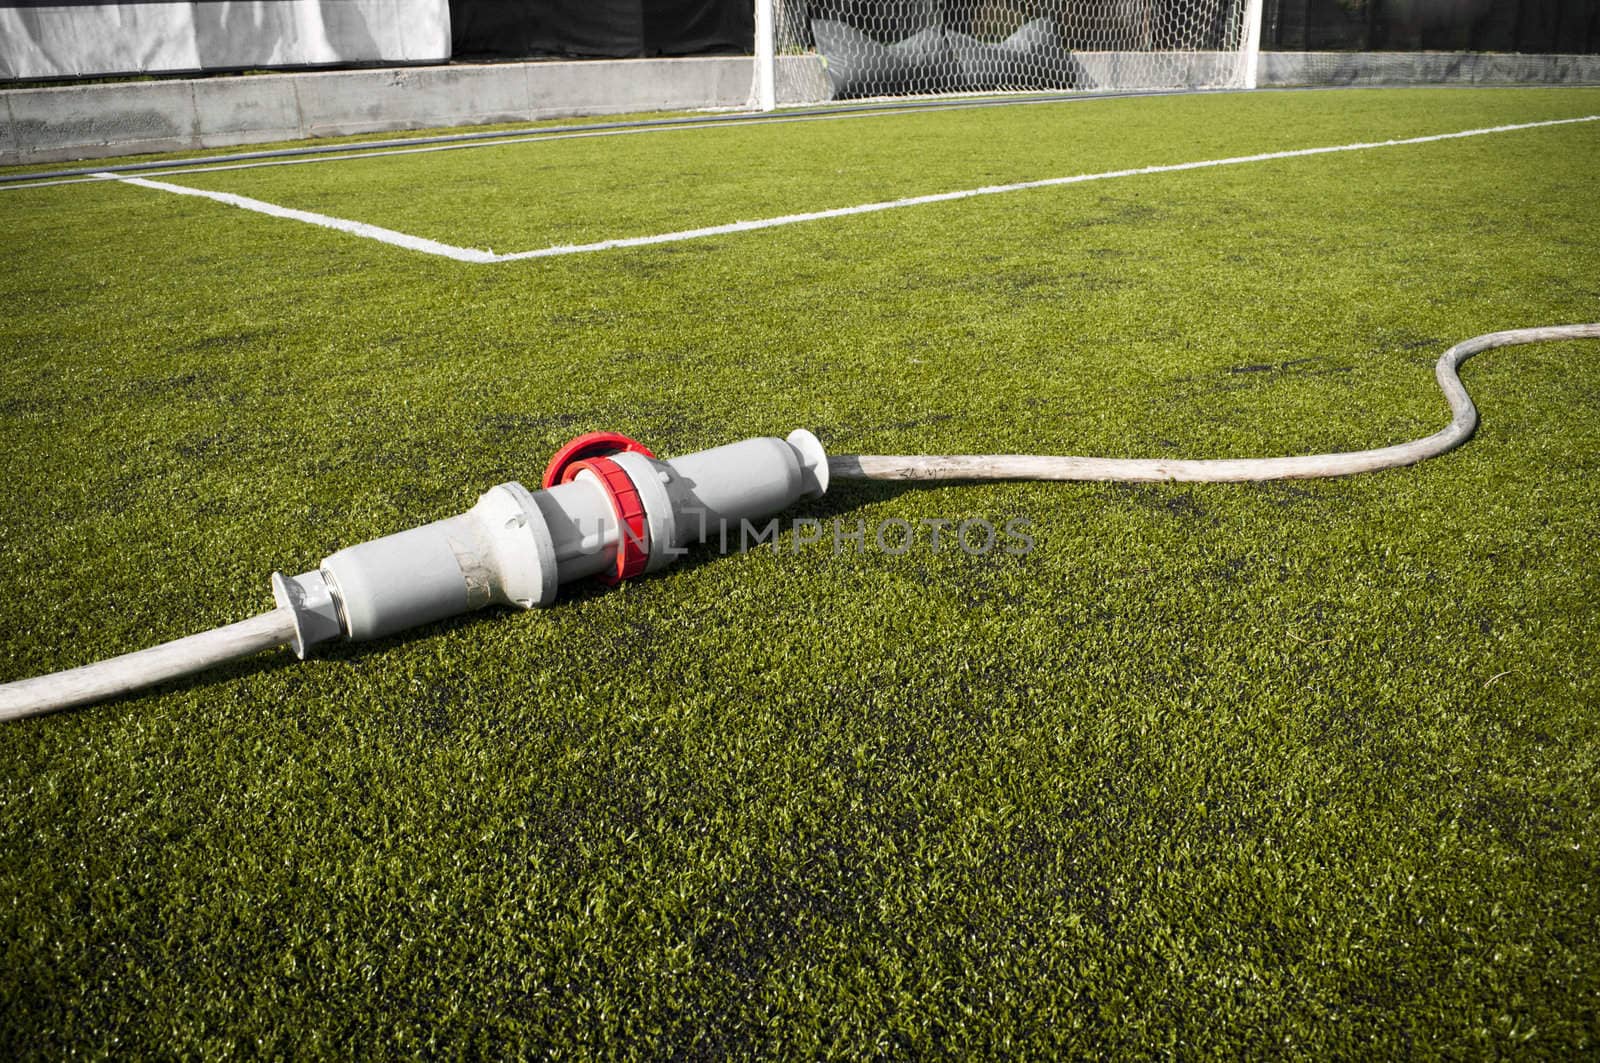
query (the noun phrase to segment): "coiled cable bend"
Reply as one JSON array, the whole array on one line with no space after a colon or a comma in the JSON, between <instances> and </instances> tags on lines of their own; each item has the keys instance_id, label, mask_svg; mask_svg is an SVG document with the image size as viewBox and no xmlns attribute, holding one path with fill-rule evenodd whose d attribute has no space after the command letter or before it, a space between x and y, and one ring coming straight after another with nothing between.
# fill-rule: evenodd
<instances>
[{"instance_id":1,"label":"coiled cable bend","mask_svg":"<svg viewBox=\"0 0 1600 1063\"><path fill-rule=\"evenodd\" d=\"M1383 448L1349 452L1271 458L1179 460L1042 455L840 455L830 458L830 474L837 479L914 481L997 480L1156 482L1239 482L1283 479L1336 477L1408 465L1448 452L1468 440L1478 424L1477 412L1457 373L1460 365L1475 354L1498 347L1563 340L1600 338L1600 323L1514 329L1486 334L1458 343L1443 354L1436 365L1436 377L1454 416L1448 425L1431 436Z\"/></svg>"}]
</instances>

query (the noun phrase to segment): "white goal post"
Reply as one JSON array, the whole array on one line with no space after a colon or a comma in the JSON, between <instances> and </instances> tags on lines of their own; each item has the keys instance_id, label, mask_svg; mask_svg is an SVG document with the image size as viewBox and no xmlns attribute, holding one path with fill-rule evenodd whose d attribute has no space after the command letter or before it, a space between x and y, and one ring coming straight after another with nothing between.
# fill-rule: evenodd
<instances>
[{"instance_id":1,"label":"white goal post","mask_svg":"<svg viewBox=\"0 0 1600 1063\"><path fill-rule=\"evenodd\" d=\"M755 0L755 54L751 104L761 110L833 100L926 95L983 95L1003 93L1095 92L1256 87L1263 0Z\"/></svg>"}]
</instances>

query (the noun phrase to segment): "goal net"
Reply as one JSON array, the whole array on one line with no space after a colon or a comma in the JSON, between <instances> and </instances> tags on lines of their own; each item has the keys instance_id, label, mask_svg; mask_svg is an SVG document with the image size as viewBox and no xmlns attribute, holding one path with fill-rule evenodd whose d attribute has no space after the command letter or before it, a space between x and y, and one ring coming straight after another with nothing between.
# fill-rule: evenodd
<instances>
[{"instance_id":1,"label":"goal net","mask_svg":"<svg viewBox=\"0 0 1600 1063\"><path fill-rule=\"evenodd\" d=\"M1261 0L756 0L756 67L752 101L760 108L825 101L896 96L1041 92L1087 92L1252 87Z\"/></svg>"}]
</instances>

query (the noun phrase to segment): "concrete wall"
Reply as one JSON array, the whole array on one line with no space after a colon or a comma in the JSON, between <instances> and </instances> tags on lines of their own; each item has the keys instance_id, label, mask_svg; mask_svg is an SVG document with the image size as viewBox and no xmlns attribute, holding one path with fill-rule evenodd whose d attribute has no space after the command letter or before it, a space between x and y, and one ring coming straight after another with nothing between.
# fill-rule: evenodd
<instances>
[{"instance_id":1,"label":"concrete wall","mask_svg":"<svg viewBox=\"0 0 1600 1063\"><path fill-rule=\"evenodd\" d=\"M1262 86L1416 85L1439 84L1478 85L1506 85L1529 84L1559 85L1600 84L1600 55L1531 55L1488 53L1433 53L1262 52L1258 80Z\"/></svg>"},{"instance_id":2,"label":"concrete wall","mask_svg":"<svg viewBox=\"0 0 1600 1063\"><path fill-rule=\"evenodd\" d=\"M568 116L745 106L751 87L751 60L738 57L484 64L265 75L57 87L0 91L0 164L64 161L151 152L187 150L360 133L523 121Z\"/></svg>"}]
</instances>

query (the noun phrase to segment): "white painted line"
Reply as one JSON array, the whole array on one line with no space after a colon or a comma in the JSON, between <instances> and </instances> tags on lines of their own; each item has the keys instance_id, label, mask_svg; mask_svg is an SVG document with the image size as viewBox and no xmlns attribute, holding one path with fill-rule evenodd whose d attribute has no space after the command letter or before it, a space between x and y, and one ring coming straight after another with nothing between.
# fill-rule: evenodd
<instances>
[{"instance_id":1,"label":"white painted line","mask_svg":"<svg viewBox=\"0 0 1600 1063\"><path fill-rule=\"evenodd\" d=\"M109 178L128 184L184 195L201 197L244 209L276 217L298 221L340 231L412 250L470 263L488 263L502 260L491 252L459 247L363 223L281 206L230 193L199 189L136 177L105 173Z\"/></svg>"},{"instance_id":2,"label":"white painted line","mask_svg":"<svg viewBox=\"0 0 1600 1063\"><path fill-rule=\"evenodd\" d=\"M667 125L553 133L509 134L503 137L402 148L363 149L360 143L351 144L348 151L334 153L223 164L197 159L187 166L176 162L171 168L147 169L136 173L102 172L89 175L0 184L0 192L85 183L98 183L130 176L161 177L225 171L314 164L547 142L702 130L739 129L759 126L912 115L1001 105L992 100L965 103L950 102L938 108L924 106L908 108L887 107L839 113L778 116L761 115L738 121L686 122ZM1004 101L1009 106L1126 98L1125 94L1084 97L1063 96L1058 99Z\"/></svg>"},{"instance_id":3,"label":"white painted line","mask_svg":"<svg viewBox=\"0 0 1600 1063\"><path fill-rule=\"evenodd\" d=\"M585 244L552 246L535 250L497 254L490 251L458 247L354 221L287 208L230 193L210 191L110 173L95 176L179 194L197 196L273 216L296 220L463 262L481 264L553 257L670 243L971 198L1129 177L1170 173L1302 157L1430 143L1531 129L1600 121L1600 114L1581 117L1536 121L1400 139L1298 149L1043 179L918 196L637 237L620 238Z\"/></svg>"},{"instance_id":4,"label":"white painted line","mask_svg":"<svg viewBox=\"0 0 1600 1063\"><path fill-rule=\"evenodd\" d=\"M1001 102L989 98L968 103L953 101L936 108L928 107L901 108L887 107L839 113L778 116L753 116L747 120L679 124L545 134L509 134L504 137L403 148L364 149L358 141L342 152L223 164L196 159L187 164L175 161L172 167L137 171L147 177L178 176L201 173L353 161L366 159L496 147L551 141L717 129L742 129L752 126L902 116L1004 105L1015 106L1055 103L1078 103L1127 99L1130 95L1145 96L1185 95L1190 93L1151 92L1135 94L1097 94L1089 96L1066 96L1051 100L1025 99ZM104 172L89 175L0 184L0 192L117 180L125 174ZM1207 90L1194 95L1228 95L1238 90ZM1556 120L1585 122L1588 118ZM1272 91L1326 91L1320 89Z\"/></svg>"},{"instance_id":5,"label":"white painted line","mask_svg":"<svg viewBox=\"0 0 1600 1063\"><path fill-rule=\"evenodd\" d=\"M983 187L762 219L647 236L608 240L582 245L565 245L495 256L496 262L549 257L666 243L756 230L799 223L1000 194L1134 176L1161 174L1274 160L1459 139L1534 128L1597 121L1600 114L1581 117L1515 124L1410 138L1291 150L1192 162L1144 167Z\"/></svg>"}]
</instances>

